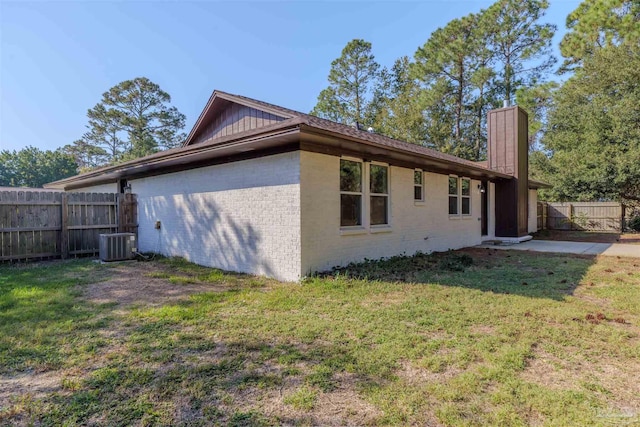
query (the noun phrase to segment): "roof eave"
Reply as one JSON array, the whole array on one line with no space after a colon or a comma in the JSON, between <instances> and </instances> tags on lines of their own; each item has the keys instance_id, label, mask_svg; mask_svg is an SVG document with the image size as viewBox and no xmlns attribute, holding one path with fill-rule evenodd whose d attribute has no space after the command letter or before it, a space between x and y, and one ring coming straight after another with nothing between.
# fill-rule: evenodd
<instances>
[{"instance_id":1,"label":"roof eave","mask_svg":"<svg viewBox=\"0 0 640 427\"><path fill-rule=\"evenodd\" d=\"M449 160L431 156L425 153L408 152L399 148L392 147L340 133L318 128L308 124L303 124L301 127L301 133L309 135L323 135L335 140L348 141L364 146L373 148L376 151L365 153L376 157L381 158L390 153L399 153L407 157L416 157L414 161L400 160L400 163L414 163L416 168L422 163L435 164L434 169L439 173L454 173L471 175L484 178L493 179L513 179L513 176L496 171L477 165L473 165L466 162L453 162Z\"/></svg>"},{"instance_id":2,"label":"roof eave","mask_svg":"<svg viewBox=\"0 0 640 427\"><path fill-rule=\"evenodd\" d=\"M281 122L276 125L271 126L268 132L261 128L260 132L252 131L213 140L209 143L201 143L159 153L134 160L121 164L98 169L93 171L45 184L45 188L66 190L67 189L113 182L118 179L141 175L146 171L158 171L165 167L181 164L187 169L190 161L212 159L227 155L236 154L254 150L260 146L267 149L269 145L264 142L271 140L274 146L281 143L290 141L292 136L299 133L298 120L294 120L287 122Z\"/></svg>"},{"instance_id":3,"label":"roof eave","mask_svg":"<svg viewBox=\"0 0 640 427\"><path fill-rule=\"evenodd\" d=\"M533 180L529 179L531 180L528 180L528 185L530 189L549 189L554 187L551 184L540 181Z\"/></svg>"}]
</instances>

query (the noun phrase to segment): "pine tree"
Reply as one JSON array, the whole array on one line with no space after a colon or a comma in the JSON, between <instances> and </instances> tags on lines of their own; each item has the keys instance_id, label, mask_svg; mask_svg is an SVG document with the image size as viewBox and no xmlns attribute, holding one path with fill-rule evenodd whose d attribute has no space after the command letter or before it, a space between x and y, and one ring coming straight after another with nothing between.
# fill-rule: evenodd
<instances>
[{"instance_id":1,"label":"pine tree","mask_svg":"<svg viewBox=\"0 0 640 427\"><path fill-rule=\"evenodd\" d=\"M555 198L561 200L608 200L640 202L640 45L630 43L598 49L582 61L582 67L576 69L575 74L555 93L553 106L549 114L549 125L542 141L550 154L549 162L541 169L548 174L544 178L555 184L550 194Z\"/></svg>"},{"instance_id":2,"label":"pine tree","mask_svg":"<svg viewBox=\"0 0 640 427\"><path fill-rule=\"evenodd\" d=\"M528 86L537 84L543 75L551 70L557 60L551 53L552 39L557 27L551 24L540 24L539 20L543 17L548 5L548 0L499 0L480 14L482 18L480 24L482 28L482 33L486 34L488 44L494 55L494 66L497 72L502 95L505 100L513 101L516 91L523 86Z\"/></svg>"},{"instance_id":3,"label":"pine tree","mask_svg":"<svg viewBox=\"0 0 640 427\"><path fill-rule=\"evenodd\" d=\"M348 43L342 51L341 56L333 61L328 78L329 82L329 87L321 92L318 102L310 114L347 124L363 123L371 98L372 87L378 76L379 66L371 52L372 48L371 43L357 38Z\"/></svg>"},{"instance_id":4,"label":"pine tree","mask_svg":"<svg viewBox=\"0 0 640 427\"><path fill-rule=\"evenodd\" d=\"M82 168L91 167L101 164L111 164L121 161L144 156L165 149L176 147L184 140L185 134L181 132L185 125L185 116L174 107L169 105L172 98L157 85L145 77L141 77L119 83L103 94L101 102L87 112L89 122L87 126L88 130L79 140L66 147L67 152L73 153Z\"/></svg>"},{"instance_id":5,"label":"pine tree","mask_svg":"<svg viewBox=\"0 0 640 427\"><path fill-rule=\"evenodd\" d=\"M567 18L567 27L569 31L565 34L560 45L560 50L565 60L561 70L566 72L581 64L583 59L594 54L597 49L609 46L615 46L623 43L640 44L640 2L636 0L584 0Z\"/></svg>"}]
</instances>

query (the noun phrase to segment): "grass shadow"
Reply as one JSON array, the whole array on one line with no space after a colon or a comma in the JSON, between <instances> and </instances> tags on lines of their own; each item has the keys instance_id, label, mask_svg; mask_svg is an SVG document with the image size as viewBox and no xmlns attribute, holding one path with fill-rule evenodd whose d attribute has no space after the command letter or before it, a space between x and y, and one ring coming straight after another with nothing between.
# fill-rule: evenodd
<instances>
[{"instance_id":1,"label":"grass shadow","mask_svg":"<svg viewBox=\"0 0 640 427\"><path fill-rule=\"evenodd\" d=\"M344 275L355 278L370 280L395 281L414 283L428 283L467 288L502 294L512 294L535 298L545 298L562 301L567 295L571 295L583 279L587 271L595 261L595 256L556 254L546 254L531 252L490 249L469 248L456 251L428 254L419 253L412 256L399 256L381 260L366 260L362 263L354 263L342 268L338 268L322 275L337 276Z\"/></svg>"},{"instance_id":2,"label":"grass shadow","mask_svg":"<svg viewBox=\"0 0 640 427\"><path fill-rule=\"evenodd\" d=\"M103 321L91 323L101 308L78 303L79 292L77 286L100 280L101 274L107 267L86 260L46 261L33 264L15 264L0 266L0 374L27 368L38 370L59 366L65 357L58 345L60 338L75 333L86 335L91 334L91 330L103 327Z\"/></svg>"},{"instance_id":3,"label":"grass shadow","mask_svg":"<svg viewBox=\"0 0 640 427\"><path fill-rule=\"evenodd\" d=\"M70 309L61 303L73 300L86 317L73 313L49 313L42 319L27 304L42 305L47 300L25 299L11 304L27 309L24 318L15 317L2 325L6 340L22 340L33 348L44 343L58 353L58 364L41 364L37 358L26 358L12 369L19 375L0 375L0 423L30 425L466 425L472 419L483 425L524 425L549 421L564 425L593 425L597 419L593 411L635 402L633 374L638 366L638 300L640 269L631 259L594 258L473 249L439 254L366 262L358 274L376 276L375 280L355 280L345 271L328 278L313 277L299 285L240 275L223 276L232 283L210 292L198 282L198 292L157 304L89 304L86 299L91 283L79 299L73 281L54 286L55 277L95 280L106 266L75 261L47 272L38 267L21 279L21 270L0 270L1 284L18 283L53 297L63 288L58 309ZM183 290L189 285L169 282L173 276L202 281L224 274L175 259L160 259L142 266L131 262L104 273L127 277L131 285L154 271L151 284ZM28 378L29 385L3 401L3 393L16 377ZM55 380L48 389L34 387L42 372ZM542 382L548 374L569 384L561 389ZM54 322L53 335L41 331L41 323ZM39 275L52 286L36 288ZM582 286L574 293L578 278Z\"/></svg>"}]
</instances>

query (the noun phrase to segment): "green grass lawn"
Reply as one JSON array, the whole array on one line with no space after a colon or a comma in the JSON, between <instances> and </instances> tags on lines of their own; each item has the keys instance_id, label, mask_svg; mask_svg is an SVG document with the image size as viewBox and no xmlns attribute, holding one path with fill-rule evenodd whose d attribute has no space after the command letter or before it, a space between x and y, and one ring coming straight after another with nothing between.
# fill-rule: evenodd
<instances>
[{"instance_id":1,"label":"green grass lawn","mask_svg":"<svg viewBox=\"0 0 640 427\"><path fill-rule=\"evenodd\" d=\"M175 259L101 265L88 260L43 263L32 265L0 266L0 424L35 425L419 425L631 425L640 419L640 259L596 258L490 250L466 250L452 253L369 262L294 284L206 269Z\"/></svg>"}]
</instances>

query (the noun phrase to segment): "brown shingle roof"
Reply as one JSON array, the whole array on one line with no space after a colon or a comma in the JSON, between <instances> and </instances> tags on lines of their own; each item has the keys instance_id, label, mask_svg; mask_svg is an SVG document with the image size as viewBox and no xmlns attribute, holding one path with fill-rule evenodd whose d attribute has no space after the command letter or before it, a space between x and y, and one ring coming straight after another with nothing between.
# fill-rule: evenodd
<instances>
[{"instance_id":1,"label":"brown shingle roof","mask_svg":"<svg viewBox=\"0 0 640 427\"><path fill-rule=\"evenodd\" d=\"M289 132L294 129L301 130L305 127L319 131L340 139L346 139L358 143L378 147L390 153L403 153L429 159L440 164L448 164L459 172L461 168L495 178L511 178L510 176L490 169L484 164L463 159L425 147L405 142L374 133L359 130L354 127L334 122L297 111L254 99L215 90L182 147L175 148L116 165L105 167L48 184L45 187L63 188L72 183L76 186L89 182L96 183L102 181L112 180L117 176L126 176L132 172L140 174L142 170L158 170L166 165L179 163L188 167L190 159L203 155L215 155L214 150L239 142L248 143L277 132ZM190 144L202 126L206 126L205 119L217 97L229 102L234 102L282 116L286 120L261 128L254 129L225 137L214 138L195 144ZM544 186L544 183L535 182L536 187Z\"/></svg>"},{"instance_id":2,"label":"brown shingle roof","mask_svg":"<svg viewBox=\"0 0 640 427\"><path fill-rule=\"evenodd\" d=\"M381 145L417 154L425 155L433 158L474 168L488 169L486 165L464 159L422 146L401 141L371 132L356 129L355 127L342 124L286 108L265 102L239 95L231 94L215 90L213 96L217 95L225 99L264 108L273 111L278 112L284 116L290 118L299 118L304 123L312 127L359 139Z\"/></svg>"}]
</instances>

